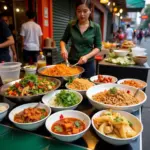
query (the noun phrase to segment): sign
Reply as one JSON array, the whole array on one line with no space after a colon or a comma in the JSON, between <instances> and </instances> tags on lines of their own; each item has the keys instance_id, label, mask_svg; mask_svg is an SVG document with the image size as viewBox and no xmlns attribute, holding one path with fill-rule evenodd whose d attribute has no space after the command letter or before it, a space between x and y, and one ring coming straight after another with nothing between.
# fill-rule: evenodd
<instances>
[{"instance_id":1,"label":"sign","mask_svg":"<svg viewBox=\"0 0 150 150\"><path fill-rule=\"evenodd\" d=\"M130 18L124 18L120 21L125 22L131 22L133 20Z\"/></svg>"},{"instance_id":2,"label":"sign","mask_svg":"<svg viewBox=\"0 0 150 150\"><path fill-rule=\"evenodd\" d=\"M44 7L44 17L47 18L48 18L48 8L46 7Z\"/></svg>"},{"instance_id":3,"label":"sign","mask_svg":"<svg viewBox=\"0 0 150 150\"><path fill-rule=\"evenodd\" d=\"M48 20L44 20L44 26L47 27L49 26L49 24Z\"/></svg>"},{"instance_id":4,"label":"sign","mask_svg":"<svg viewBox=\"0 0 150 150\"><path fill-rule=\"evenodd\" d=\"M141 19L147 20L148 19L148 15L143 15L142 14Z\"/></svg>"}]
</instances>

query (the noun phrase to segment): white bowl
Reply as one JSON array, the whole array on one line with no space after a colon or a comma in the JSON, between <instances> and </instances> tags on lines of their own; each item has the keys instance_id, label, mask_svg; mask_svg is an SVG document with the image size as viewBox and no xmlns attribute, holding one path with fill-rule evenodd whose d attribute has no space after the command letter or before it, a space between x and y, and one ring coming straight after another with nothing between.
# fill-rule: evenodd
<instances>
[{"instance_id":1,"label":"white bowl","mask_svg":"<svg viewBox=\"0 0 150 150\"><path fill-rule=\"evenodd\" d=\"M126 56L129 52L130 51L124 50L114 50L114 53L118 56L122 57Z\"/></svg>"},{"instance_id":2,"label":"white bowl","mask_svg":"<svg viewBox=\"0 0 150 150\"><path fill-rule=\"evenodd\" d=\"M27 75L28 74L36 74L37 67L36 66L33 68L27 68L30 66L25 66L24 69Z\"/></svg>"},{"instance_id":3,"label":"white bowl","mask_svg":"<svg viewBox=\"0 0 150 150\"><path fill-rule=\"evenodd\" d=\"M135 47L130 49L134 52L138 52L136 51L141 52L145 52L147 50L145 48Z\"/></svg>"},{"instance_id":4,"label":"white bowl","mask_svg":"<svg viewBox=\"0 0 150 150\"><path fill-rule=\"evenodd\" d=\"M66 107L54 106L50 104L50 101L54 101L54 99L56 95L57 94L61 92L63 90L57 90L55 91L54 91L50 93L49 93L42 97L42 102L49 107L51 107L52 111L55 112L65 110L71 110L76 109L81 102L82 102L83 98L81 94L75 91L71 90L64 90L67 91L74 92L77 96L78 94L79 99L80 97L80 102L79 103L69 107Z\"/></svg>"},{"instance_id":5,"label":"white bowl","mask_svg":"<svg viewBox=\"0 0 150 150\"><path fill-rule=\"evenodd\" d=\"M144 88L138 88L142 90L143 89L147 87L147 83L141 80L137 79L129 78L125 78L127 79L122 79L117 82L119 84L121 84L125 81L132 80L138 82L140 84L146 85L142 87ZM133 85L132 87L134 87ZM129 85L128 84L128 86L129 86Z\"/></svg>"},{"instance_id":6,"label":"white bowl","mask_svg":"<svg viewBox=\"0 0 150 150\"><path fill-rule=\"evenodd\" d=\"M9 106L9 104L5 103L0 103L0 108L2 106L6 107L6 109L2 111L0 111L0 121L2 121L4 119L8 112Z\"/></svg>"},{"instance_id":7,"label":"white bowl","mask_svg":"<svg viewBox=\"0 0 150 150\"><path fill-rule=\"evenodd\" d=\"M108 83L97 82L93 82L98 79L98 75L94 76L93 75L90 79L93 83L98 84L106 84ZM101 75L104 77L108 78L108 77L112 78L112 82L110 83L115 83L119 80L115 77L110 75Z\"/></svg>"},{"instance_id":8,"label":"white bowl","mask_svg":"<svg viewBox=\"0 0 150 150\"><path fill-rule=\"evenodd\" d=\"M104 109L110 109L108 108L116 110L122 110L130 112L132 112L136 111L146 102L147 98L146 94L141 90L139 90L138 94L136 96L137 99L141 100L141 102L137 104L126 106L118 106L107 104L101 103L96 101L92 99L92 96L100 92L102 92L106 90L110 90L108 89L115 87L120 89L121 90L130 90L130 92L134 94L136 91L138 89L130 86L119 84L114 84L110 83L108 84L103 84L94 86L87 90L86 94L88 98L90 103L97 109L99 110Z\"/></svg>"},{"instance_id":9,"label":"white bowl","mask_svg":"<svg viewBox=\"0 0 150 150\"><path fill-rule=\"evenodd\" d=\"M85 98L86 96L86 91L88 90L78 90L72 89L68 87L68 83L66 83L65 86L67 89L72 90L78 92Z\"/></svg>"},{"instance_id":10,"label":"white bowl","mask_svg":"<svg viewBox=\"0 0 150 150\"><path fill-rule=\"evenodd\" d=\"M30 123L19 123L14 121L14 117L15 115L16 114L22 111L27 108L31 107L35 107L38 103L27 103L29 104L24 104L13 109L9 114L9 120L13 123L14 123L15 126L22 129L31 131L35 130L44 124L45 121L51 113L51 109L47 106L41 103L38 108L42 108L46 109L46 110L48 113L48 115L44 118L38 121Z\"/></svg>"},{"instance_id":11,"label":"white bowl","mask_svg":"<svg viewBox=\"0 0 150 150\"><path fill-rule=\"evenodd\" d=\"M118 112L119 113L123 116L129 121L132 122L134 130L138 133L136 136L129 138L116 138L108 136L103 134L98 130L97 129L94 124L94 120L93 122L94 118L95 118L99 117L102 113L106 111L107 110L102 110L104 111L100 111L95 114L94 115L92 118L92 125L94 129L95 130L97 135L105 141L111 144L116 145L123 145L128 144L132 142L141 134L143 130L143 126L139 119L133 115L127 112L123 111L117 111L113 110L114 112Z\"/></svg>"},{"instance_id":12,"label":"white bowl","mask_svg":"<svg viewBox=\"0 0 150 150\"><path fill-rule=\"evenodd\" d=\"M49 117L47 118L49 119L47 119L45 124L47 129L52 135L54 137L59 140L67 142L71 142L76 140L83 136L85 133L89 128L91 124L91 120L90 120L89 116L82 112L73 110L66 110L64 111L60 111L56 113L55 113ZM83 120L86 126L86 128L81 132L76 134L68 135L63 135L55 133L51 130L52 125L57 121L59 120L61 115L63 115L65 119L66 118L76 118L80 120Z\"/></svg>"}]
</instances>

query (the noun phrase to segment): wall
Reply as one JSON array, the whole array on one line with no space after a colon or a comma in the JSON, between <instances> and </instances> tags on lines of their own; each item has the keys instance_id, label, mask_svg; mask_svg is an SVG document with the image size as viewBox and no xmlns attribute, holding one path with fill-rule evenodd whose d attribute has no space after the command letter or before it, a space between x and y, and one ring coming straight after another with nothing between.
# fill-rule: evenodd
<instances>
[{"instance_id":1,"label":"wall","mask_svg":"<svg viewBox=\"0 0 150 150\"><path fill-rule=\"evenodd\" d=\"M42 29L43 35L43 39L48 38L46 37L51 37L52 39L53 35L53 20L52 15L53 17L52 11L53 13L52 4L52 0L38 0L37 3L37 8L38 16L37 20Z\"/></svg>"},{"instance_id":2,"label":"wall","mask_svg":"<svg viewBox=\"0 0 150 150\"><path fill-rule=\"evenodd\" d=\"M108 11L101 5L99 0L92 0L92 2L96 8L98 8L100 11L104 13L103 27L103 40L106 40L107 26L107 15Z\"/></svg>"}]
</instances>

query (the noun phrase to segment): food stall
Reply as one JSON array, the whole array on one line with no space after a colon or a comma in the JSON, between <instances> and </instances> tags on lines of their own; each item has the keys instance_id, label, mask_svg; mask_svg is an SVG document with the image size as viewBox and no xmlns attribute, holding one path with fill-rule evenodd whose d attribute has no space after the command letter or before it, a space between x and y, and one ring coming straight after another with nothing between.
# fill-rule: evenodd
<instances>
[{"instance_id":1,"label":"food stall","mask_svg":"<svg viewBox=\"0 0 150 150\"><path fill-rule=\"evenodd\" d=\"M74 149L78 150L87 149L110 149L118 150L116 149L135 150L142 150L142 133L143 127L141 123L141 107L146 100L146 94L141 90L121 84L116 84L118 79L112 76L106 75L92 77L90 81L86 79L78 78L80 74L84 71L82 67L69 67L63 64L59 64L44 67L38 70L38 75L43 75L39 77L33 74L25 76L24 78L6 84L1 87L1 93L0 106L7 102L6 111L1 111L6 113L0 123L0 145L9 141L9 144L5 144L4 149L10 149L10 145L15 149L19 148L24 149L31 147L37 149ZM109 96L114 96L120 93L120 90L132 99L133 105L129 101L129 105L124 107L125 104L113 102L115 103L113 105L111 101L105 103L103 98L100 100L98 94L107 94L103 91L107 91ZM78 118L74 123L76 128L82 127L82 131L75 130L67 131L69 135L62 135L54 132L56 130L60 132L63 130L58 126L57 121L63 121L66 115L73 119ZM100 117L106 117L112 121L112 125L108 124L107 128L114 129L116 131L109 131L114 135L108 134L107 137L105 132L102 134L101 128L103 128L105 121L103 125L96 122L96 118L99 122ZM32 109L43 109L38 111L44 113L46 109L46 115L41 114L39 122L32 117L37 110L32 112ZM133 135L128 136L128 134L124 135L122 134L124 129L120 130L125 122ZM122 125L117 129L115 126L116 123ZM27 115L31 120L26 120ZM139 128L131 128L136 125ZM71 78L75 76L75 80ZM147 87L143 84L143 88ZM29 115L27 111L31 111ZM119 118L121 114L123 118ZM66 70L64 72L60 69ZM116 97L114 101L118 100ZM105 110L108 108L112 110ZM59 102L59 108L57 105ZM104 112L100 111L104 109ZM118 110L124 110L121 112ZM83 127L80 125L83 123ZM110 137L112 136L118 136L116 137ZM25 147L24 145L25 140Z\"/></svg>"}]
</instances>

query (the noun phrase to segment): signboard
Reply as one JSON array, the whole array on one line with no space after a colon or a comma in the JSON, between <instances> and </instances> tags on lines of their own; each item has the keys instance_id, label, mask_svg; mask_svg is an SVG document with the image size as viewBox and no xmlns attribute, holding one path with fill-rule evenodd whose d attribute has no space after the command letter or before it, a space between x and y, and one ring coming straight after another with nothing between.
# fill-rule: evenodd
<instances>
[{"instance_id":1,"label":"signboard","mask_svg":"<svg viewBox=\"0 0 150 150\"><path fill-rule=\"evenodd\" d=\"M46 7L44 7L44 17L47 18L48 18L48 8Z\"/></svg>"},{"instance_id":2,"label":"signboard","mask_svg":"<svg viewBox=\"0 0 150 150\"><path fill-rule=\"evenodd\" d=\"M131 22L133 20L130 18L124 18L120 21L125 22Z\"/></svg>"},{"instance_id":3,"label":"signboard","mask_svg":"<svg viewBox=\"0 0 150 150\"><path fill-rule=\"evenodd\" d=\"M148 19L148 15L143 15L142 14L141 19L147 20L145 19Z\"/></svg>"}]
</instances>

